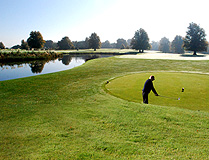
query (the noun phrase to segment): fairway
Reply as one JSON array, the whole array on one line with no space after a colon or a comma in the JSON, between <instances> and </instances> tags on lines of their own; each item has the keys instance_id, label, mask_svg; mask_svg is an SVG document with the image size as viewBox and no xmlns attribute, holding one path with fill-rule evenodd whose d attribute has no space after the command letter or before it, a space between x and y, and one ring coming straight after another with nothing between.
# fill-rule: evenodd
<instances>
[{"instance_id":1,"label":"fairway","mask_svg":"<svg viewBox=\"0 0 209 160\"><path fill-rule=\"evenodd\" d=\"M129 101L138 102L142 103L142 91L144 83L148 79L150 75L155 75L156 79L153 83L157 91L160 96L155 96L152 90L149 96L149 104L153 104L157 105L178 107L187 109L196 110L209 111L209 102L207 98L209 94L209 75L205 74L184 73L180 72L181 73L173 72L154 72L150 73L140 73L132 74L116 78L110 81L106 86L106 90L111 94L115 96ZM182 88L186 89L182 92ZM177 99L180 98L180 100Z\"/></svg>"},{"instance_id":2,"label":"fairway","mask_svg":"<svg viewBox=\"0 0 209 160\"><path fill-rule=\"evenodd\" d=\"M162 159L208 159L209 147L209 141L208 120L209 114L208 110L209 72L209 61L145 60L137 59L109 57L107 58L96 59L88 61L82 65L65 71L18 79L5 81L0 81L0 124L1 128L0 133L1 148L0 155L0 159L71 159L75 160L88 159L98 159L102 160L111 159L117 160ZM149 105L142 104L142 90L144 83L152 73L156 78L154 84L156 89L160 95L182 98L178 100L154 96L151 92L149 98ZM194 74L194 72L202 73L206 74ZM183 86L185 91L181 92Z\"/></svg>"}]
</instances>

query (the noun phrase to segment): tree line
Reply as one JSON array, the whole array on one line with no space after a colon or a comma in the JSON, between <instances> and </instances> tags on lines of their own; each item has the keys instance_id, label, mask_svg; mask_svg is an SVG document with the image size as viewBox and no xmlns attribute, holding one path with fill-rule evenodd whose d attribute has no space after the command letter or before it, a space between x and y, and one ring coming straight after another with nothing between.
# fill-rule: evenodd
<instances>
[{"instance_id":1,"label":"tree line","mask_svg":"<svg viewBox=\"0 0 209 160\"><path fill-rule=\"evenodd\" d=\"M132 39L128 39L127 42L124 38L119 38L116 43L110 43L108 40L102 43L99 36L95 33L93 33L83 41L72 41L66 36L56 43L51 40L46 40L48 41L43 40L43 37L39 31L32 31L27 41L22 40L21 45L17 45L12 47L13 49L17 49L17 48L29 50L30 49L38 49L42 48L47 49L68 50L73 49L93 49L95 50L101 48L111 48L128 49L130 48L135 49L142 53L146 50L158 50L164 53L172 52L177 53L184 53L184 50L193 51L195 56L198 51L207 51L208 47L208 43L206 39L206 35L204 29L195 23L190 23L185 37L177 35L171 43L168 38L164 37L158 42L153 41L149 44L149 38L147 33L144 29L140 28L140 29L136 31ZM4 44L0 41L0 50L5 48Z\"/></svg>"}]
</instances>

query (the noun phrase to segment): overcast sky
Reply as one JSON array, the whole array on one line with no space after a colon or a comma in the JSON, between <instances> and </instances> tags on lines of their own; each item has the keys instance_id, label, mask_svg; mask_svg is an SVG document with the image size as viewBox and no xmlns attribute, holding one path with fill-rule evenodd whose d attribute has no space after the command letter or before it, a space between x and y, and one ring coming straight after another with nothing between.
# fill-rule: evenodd
<instances>
[{"instance_id":1,"label":"overcast sky","mask_svg":"<svg viewBox=\"0 0 209 160\"><path fill-rule=\"evenodd\" d=\"M142 28L146 31L151 41L158 41L163 37L167 37L171 42L177 34L184 37L186 34L187 28L191 22L197 23L200 27L204 29L207 35L209 34L209 27L208 0L126 0L0 0L0 42L3 42L6 47L11 47L18 44L21 44L21 40L27 40L31 31L40 31L45 41L46 40L52 40L56 42L67 36L73 41L80 41L91 35L91 33L96 32L100 38L102 42L109 40L111 43L116 42L117 38L131 39L134 35L135 31ZM207 41L209 36L207 36Z\"/></svg>"}]
</instances>

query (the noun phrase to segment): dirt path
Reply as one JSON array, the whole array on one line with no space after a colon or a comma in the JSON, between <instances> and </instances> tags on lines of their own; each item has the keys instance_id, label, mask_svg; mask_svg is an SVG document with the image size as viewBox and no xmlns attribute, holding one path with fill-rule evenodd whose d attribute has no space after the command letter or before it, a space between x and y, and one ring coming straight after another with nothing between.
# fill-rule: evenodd
<instances>
[{"instance_id":1,"label":"dirt path","mask_svg":"<svg viewBox=\"0 0 209 160\"><path fill-rule=\"evenodd\" d=\"M128 58L145 59L160 59L177 60L209 60L209 54L204 54L198 53L197 56L193 56L191 53L179 54L163 53L158 52L154 51L148 51L146 52L141 54L133 55L125 55L117 56L115 57L122 58Z\"/></svg>"}]
</instances>

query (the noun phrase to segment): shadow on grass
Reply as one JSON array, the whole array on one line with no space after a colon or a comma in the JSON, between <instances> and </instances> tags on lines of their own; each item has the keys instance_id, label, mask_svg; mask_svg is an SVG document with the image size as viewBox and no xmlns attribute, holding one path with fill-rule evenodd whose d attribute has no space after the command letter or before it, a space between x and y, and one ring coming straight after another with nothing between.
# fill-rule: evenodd
<instances>
[{"instance_id":1,"label":"shadow on grass","mask_svg":"<svg viewBox=\"0 0 209 160\"><path fill-rule=\"evenodd\" d=\"M139 52L135 51L137 52L132 51L134 52L127 52L122 54L139 54Z\"/></svg>"},{"instance_id":2,"label":"shadow on grass","mask_svg":"<svg viewBox=\"0 0 209 160\"><path fill-rule=\"evenodd\" d=\"M206 57L206 55L191 55L190 55L183 54L179 56L183 57Z\"/></svg>"}]
</instances>

